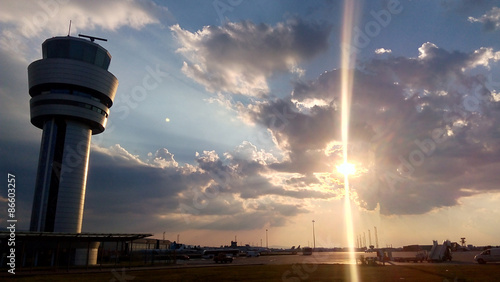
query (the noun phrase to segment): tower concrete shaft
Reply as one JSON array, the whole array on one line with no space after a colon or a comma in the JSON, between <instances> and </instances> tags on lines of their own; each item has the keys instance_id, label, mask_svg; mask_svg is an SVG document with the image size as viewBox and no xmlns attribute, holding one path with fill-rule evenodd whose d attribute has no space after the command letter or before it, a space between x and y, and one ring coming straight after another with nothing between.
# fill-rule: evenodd
<instances>
[{"instance_id":1,"label":"tower concrete shaft","mask_svg":"<svg viewBox=\"0 0 500 282\"><path fill-rule=\"evenodd\" d=\"M43 129L30 227L30 231L49 232L66 232L81 233L91 138L91 134L98 134L104 131L118 85L116 77L108 71L111 55L101 46L88 40L68 36L47 39L42 45L42 59L31 63L28 67L31 121L38 128Z\"/></svg>"}]
</instances>

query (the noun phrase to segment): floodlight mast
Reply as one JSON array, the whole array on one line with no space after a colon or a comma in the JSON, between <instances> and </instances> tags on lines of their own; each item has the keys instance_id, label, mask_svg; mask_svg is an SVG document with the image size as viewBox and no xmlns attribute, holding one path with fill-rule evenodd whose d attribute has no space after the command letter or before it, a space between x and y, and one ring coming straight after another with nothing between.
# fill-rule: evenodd
<instances>
[{"instance_id":1,"label":"floodlight mast","mask_svg":"<svg viewBox=\"0 0 500 282\"><path fill-rule=\"evenodd\" d=\"M77 35L80 37L89 38L91 42L94 42L97 38L97 40L106 41L108 40L106 39L93 36L86 35L82 34Z\"/></svg>"}]
</instances>

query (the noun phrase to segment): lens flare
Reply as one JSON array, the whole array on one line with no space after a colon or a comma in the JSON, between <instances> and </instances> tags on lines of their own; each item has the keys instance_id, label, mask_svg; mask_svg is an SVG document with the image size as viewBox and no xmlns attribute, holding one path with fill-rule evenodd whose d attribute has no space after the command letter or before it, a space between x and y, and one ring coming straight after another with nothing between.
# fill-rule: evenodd
<instances>
[{"instance_id":1,"label":"lens flare","mask_svg":"<svg viewBox=\"0 0 500 282\"><path fill-rule=\"evenodd\" d=\"M348 132L353 79L353 70L350 65L355 61L355 57L357 50L352 48L351 44L353 27L357 4L355 0L344 0L343 20L341 42L341 93L342 99L341 108L342 124L341 129L343 148L343 163L340 167L345 170L344 177L344 187L345 191L344 208L346 227L346 234L350 257L350 281L359 281L356 265L356 260L354 251L354 243L353 220L351 208L350 197L349 176L348 169L349 165L348 160Z\"/></svg>"},{"instance_id":2,"label":"lens flare","mask_svg":"<svg viewBox=\"0 0 500 282\"><path fill-rule=\"evenodd\" d=\"M344 175L350 175L355 174L356 171L355 166L354 164L348 163L344 163L336 167L338 171L339 172Z\"/></svg>"}]
</instances>

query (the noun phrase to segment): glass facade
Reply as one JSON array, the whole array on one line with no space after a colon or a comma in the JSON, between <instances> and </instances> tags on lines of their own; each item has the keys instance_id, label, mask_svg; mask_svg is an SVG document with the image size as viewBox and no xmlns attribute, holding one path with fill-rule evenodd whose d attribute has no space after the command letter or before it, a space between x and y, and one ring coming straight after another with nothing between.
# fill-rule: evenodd
<instances>
[{"instance_id":1,"label":"glass facade","mask_svg":"<svg viewBox=\"0 0 500 282\"><path fill-rule=\"evenodd\" d=\"M42 46L42 55L44 59L49 58L62 58L73 59L90 63L100 67L106 70L108 69L110 63L111 57L107 51L95 44L87 40L82 40L70 37L61 37L57 38L53 38L45 41Z\"/></svg>"},{"instance_id":2,"label":"glass facade","mask_svg":"<svg viewBox=\"0 0 500 282\"><path fill-rule=\"evenodd\" d=\"M36 102L32 102L31 105L33 107L41 105L50 104L58 104L71 105L89 109L98 113L108 118L108 113L104 109L85 103L73 101L64 100L60 99L52 99L50 100L45 100ZM55 88L48 91L42 91L39 95L54 94L66 94L73 95L90 99L97 102L100 102L103 106L107 107L111 106L105 101L100 99L90 94L81 91L66 89L61 89Z\"/></svg>"},{"instance_id":3,"label":"glass facade","mask_svg":"<svg viewBox=\"0 0 500 282\"><path fill-rule=\"evenodd\" d=\"M31 106L34 107L41 105L53 105L57 104L62 105L68 105L75 106L88 109L96 112L106 117L108 117L108 115L105 110L102 109L98 107L85 103L73 101L63 100L42 100L44 101L40 101L31 103Z\"/></svg>"},{"instance_id":4,"label":"glass facade","mask_svg":"<svg viewBox=\"0 0 500 282\"><path fill-rule=\"evenodd\" d=\"M45 123L43 133L39 158L39 164L37 174L37 179L35 189L35 200L33 206L30 227L30 231L53 232L55 219L58 193L61 174L61 169L63 158L63 150L65 141L66 127L64 120L51 119Z\"/></svg>"}]
</instances>

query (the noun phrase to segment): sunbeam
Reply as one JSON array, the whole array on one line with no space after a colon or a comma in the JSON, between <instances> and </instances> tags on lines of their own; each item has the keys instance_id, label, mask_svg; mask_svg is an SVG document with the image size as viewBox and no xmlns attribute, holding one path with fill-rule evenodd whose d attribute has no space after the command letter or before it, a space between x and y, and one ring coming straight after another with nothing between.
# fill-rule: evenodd
<instances>
[{"instance_id":1,"label":"sunbeam","mask_svg":"<svg viewBox=\"0 0 500 282\"><path fill-rule=\"evenodd\" d=\"M343 148L343 163L338 167L345 168L349 167L348 158L348 133L350 113L350 108L352 92L353 76L353 70L350 66L355 60L355 50L351 50L351 45L352 33L357 5L356 1L344 0L343 21L341 43L341 94L342 98L341 107L342 124L341 129ZM348 245L350 252L350 281L359 281L356 265L355 251L352 213L350 199L349 174L346 170L344 174L344 182L345 196L344 211L346 226L346 234Z\"/></svg>"}]
</instances>

